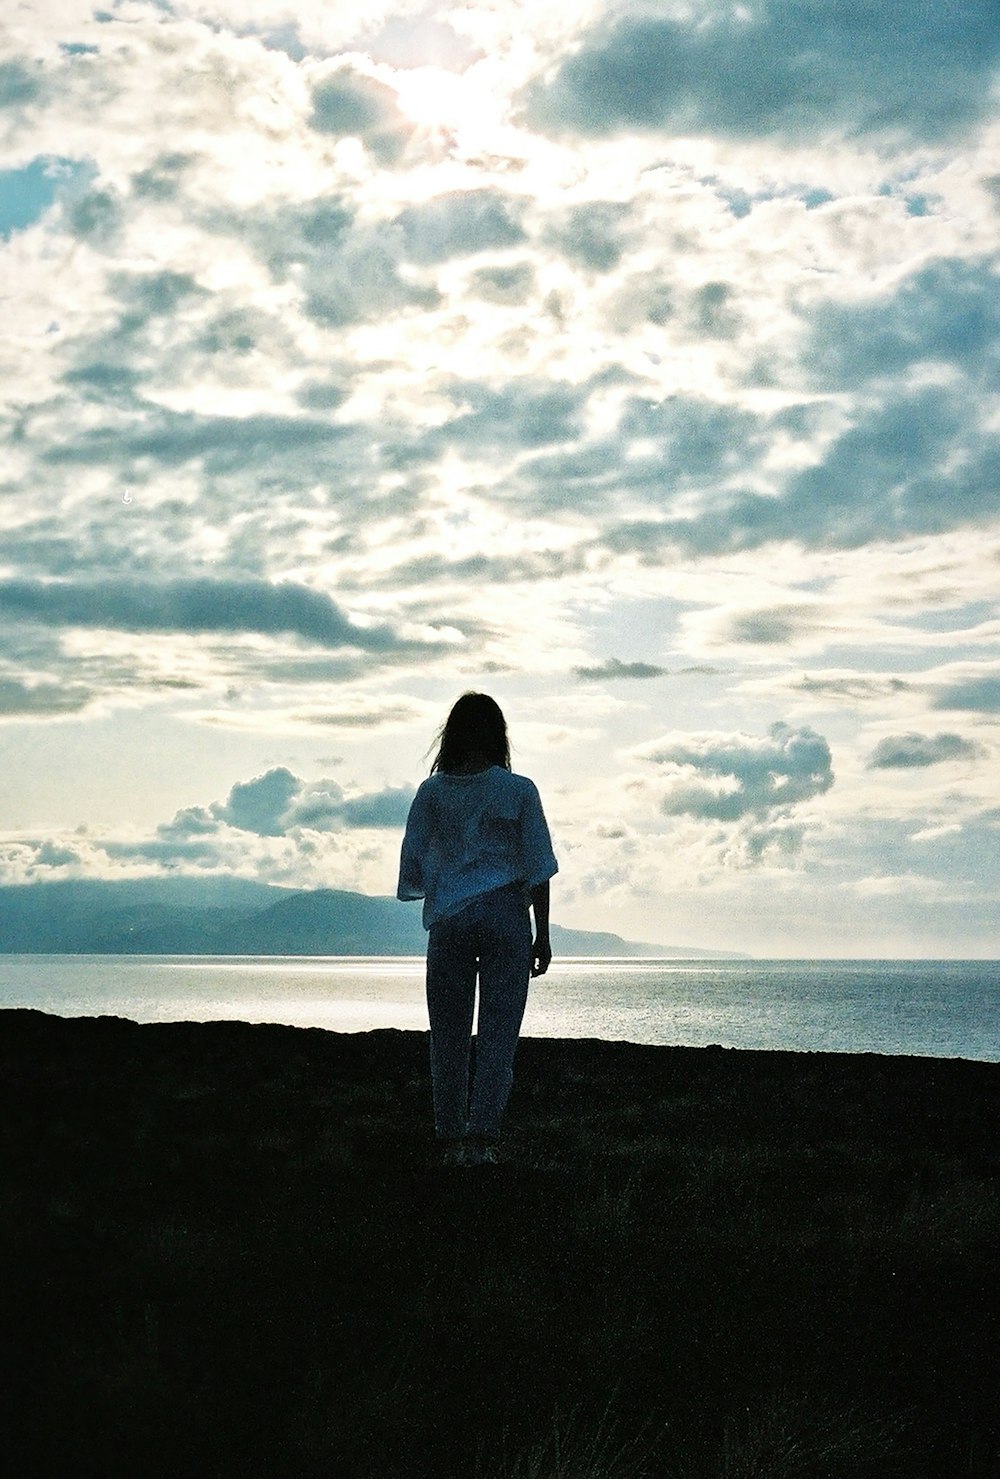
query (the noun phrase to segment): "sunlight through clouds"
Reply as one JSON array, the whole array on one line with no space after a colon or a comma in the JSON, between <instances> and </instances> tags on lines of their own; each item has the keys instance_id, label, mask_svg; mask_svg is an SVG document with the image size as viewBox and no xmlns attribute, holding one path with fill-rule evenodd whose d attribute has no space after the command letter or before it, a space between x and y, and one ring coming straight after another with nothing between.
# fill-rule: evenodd
<instances>
[{"instance_id":1,"label":"sunlight through clouds","mask_svg":"<svg viewBox=\"0 0 1000 1479\"><path fill-rule=\"evenodd\" d=\"M246 835L210 807L262 775L290 775L304 796L399 797L424 774L431 737L458 691L493 691L508 713L520 767L552 795L564 923L727 949L786 948L793 917L801 954L824 950L853 909L859 952L996 954L1000 500L996 483L998 36L987 0L921 9L900 29L891 8L802 0L752 7L472 0L460 6L379 0L361 10L343 0L129 0L98 12L78 0L15 8L0 26L0 273L7 287L0 367L4 510L0 514L0 718L8 754L3 881L180 869L392 892L394 825L355 824ZM180 839L168 821L202 807L212 826Z\"/></svg>"}]
</instances>

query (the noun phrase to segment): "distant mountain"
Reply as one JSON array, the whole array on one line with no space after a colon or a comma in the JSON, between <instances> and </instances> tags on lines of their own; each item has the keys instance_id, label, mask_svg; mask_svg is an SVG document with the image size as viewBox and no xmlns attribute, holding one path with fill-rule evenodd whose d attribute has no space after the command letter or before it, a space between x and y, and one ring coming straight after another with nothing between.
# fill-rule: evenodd
<instances>
[{"instance_id":1,"label":"distant mountain","mask_svg":"<svg viewBox=\"0 0 1000 1479\"><path fill-rule=\"evenodd\" d=\"M194 877L63 881L0 888L0 953L311 955L422 955L427 943L418 906L342 890L301 891L234 878L213 876L202 879ZM552 942L556 955L660 957L721 957L727 953L631 942L611 933L574 930L551 925Z\"/></svg>"},{"instance_id":2,"label":"distant mountain","mask_svg":"<svg viewBox=\"0 0 1000 1479\"><path fill-rule=\"evenodd\" d=\"M0 888L0 953L217 953L212 939L292 891L235 878L156 878L123 880L74 880Z\"/></svg>"}]
</instances>

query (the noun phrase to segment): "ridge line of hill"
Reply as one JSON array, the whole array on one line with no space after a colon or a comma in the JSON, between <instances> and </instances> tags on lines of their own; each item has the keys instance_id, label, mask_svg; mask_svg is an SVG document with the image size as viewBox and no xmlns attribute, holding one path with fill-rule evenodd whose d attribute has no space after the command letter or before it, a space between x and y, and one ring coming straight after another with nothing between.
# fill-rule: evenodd
<instances>
[{"instance_id":1,"label":"ridge line of hill","mask_svg":"<svg viewBox=\"0 0 1000 1479\"><path fill-rule=\"evenodd\" d=\"M332 889L302 890L221 875L201 879L188 876L105 880L62 880L0 887L0 953L303 955L423 955L427 941L418 906L401 904L393 898ZM557 954L598 957L675 958L749 958L733 952L632 941L608 931L586 931L551 925L552 941Z\"/></svg>"}]
</instances>

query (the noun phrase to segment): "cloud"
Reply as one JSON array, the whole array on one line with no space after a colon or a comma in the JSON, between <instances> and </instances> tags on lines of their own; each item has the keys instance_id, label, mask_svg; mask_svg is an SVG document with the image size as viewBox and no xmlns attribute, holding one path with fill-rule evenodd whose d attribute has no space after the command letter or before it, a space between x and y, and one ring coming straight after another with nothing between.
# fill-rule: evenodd
<instances>
[{"instance_id":1,"label":"cloud","mask_svg":"<svg viewBox=\"0 0 1000 1479\"><path fill-rule=\"evenodd\" d=\"M749 817L764 819L829 790L834 780L830 747L823 737L807 727L795 730L781 723L773 725L765 738L717 733L667 736L637 751L640 757L665 769L667 780L661 807L666 815L688 815L727 823Z\"/></svg>"},{"instance_id":2,"label":"cloud","mask_svg":"<svg viewBox=\"0 0 1000 1479\"><path fill-rule=\"evenodd\" d=\"M700 335L711 338L729 339L735 337L741 326L741 318L734 308L735 290L732 285L724 281L711 281L696 289L692 295L692 304L694 324Z\"/></svg>"},{"instance_id":3,"label":"cloud","mask_svg":"<svg viewBox=\"0 0 1000 1479\"><path fill-rule=\"evenodd\" d=\"M260 836L282 836L286 830L284 819L293 798L300 792L302 782L284 767L278 767L249 782L234 784L225 803L212 808L213 815L239 829L256 833Z\"/></svg>"},{"instance_id":4,"label":"cloud","mask_svg":"<svg viewBox=\"0 0 1000 1479\"><path fill-rule=\"evenodd\" d=\"M334 823L354 828L403 828L415 793L411 786L388 787L381 791L347 798L328 789L325 793L307 792L291 812L288 825L322 830Z\"/></svg>"},{"instance_id":5,"label":"cloud","mask_svg":"<svg viewBox=\"0 0 1000 1479\"><path fill-rule=\"evenodd\" d=\"M194 837L211 835L218 830L219 818L217 812L200 806L193 806L178 811L171 822L162 824L157 828L157 834L161 839L182 841Z\"/></svg>"},{"instance_id":6,"label":"cloud","mask_svg":"<svg viewBox=\"0 0 1000 1479\"><path fill-rule=\"evenodd\" d=\"M109 579L91 582L9 580L0 582L0 612L13 619L62 626L103 627L138 633L158 631L251 633L296 636L321 646L355 648L371 652L387 652L403 649L426 650L426 644L407 642L386 625L362 626L354 622L324 593L290 582L270 583L262 580L186 579L155 583Z\"/></svg>"},{"instance_id":7,"label":"cloud","mask_svg":"<svg viewBox=\"0 0 1000 1479\"><path fill-rule=\"evenodd\" d=\"M96 696L94 691L82 684L69 682L64 685L45 681L27 682L14 678L0 678L0 720L13 717L27 718L80 713Z\"/></svg>"},{"instance_id":8,"label":"cloud","mask_svg":"<svg viewBox=\"0 0 1000 1479\"><path fill-rule=\"evenodd\" d=\"M616 551L646 550L659 564L665 547L699 544L714 546L729 526L728 506L740 500L729 488L734 479L749 478L766 453L772 434L785 432L781 418L769 419L746 409L694 394L672 394L659 401L636 395L624 396L613 430L588 443L574 435L571 445L556 451L547 448L523 462L519 470L522 501L533 504L541 499L550 511L596 508L602 513L601 544ZM563 396L576 398L574 424L582 422L588 401L600 384L588 384L564 389ZM615 518L616 507L636 507L647 508L650 517L618 522ZM669 519L669 511L676 506L698 510L689 517ZM718 515L701 505L714 499L721 505Z\"/></svg>"},{"instance_id":9,"label":"cloud","mask_svg":"<svg viewBox=\"0 0 1000 1479\"><path fill-rule=\"evenodd\" d=\"M434 286L405 280L400 274L404 243L396 225L379 222L355 223L335 247L307 251L299 273L305 288L303 310L310 319L328 329L342 328L372 319L384 322L396 311L407 309L433 310L441 302L441 296Z\"/></svg>"},{"instance_id":10,"label":"cloud","mask_svg":"<svg viewBox=\"0 0 1000 1479\"><path fill-rule=\"evenodd\" d=\"M987 115L998 45L994 10L990 0L958 0L946 6L922 8L911 24L900 26L896 9L856 0L768 0L738 8L707 0L683 18L627 18L594 33L547 78L536 82L524 97L528 120L554 132L606 135L638 131L747 140L765 137L803 143L839 136L931 143L958 136Z\"/></svg>"},{"instance_id":11,"label":"cloud","mask_svg":"<svg viewBox=\"0 0 1000 1479\"><path fill-rule=\"evenodd\" d=\"M478 269L470 276L470 288L478 296L487 301L503 305L521 305L528 299L535 285L535 271L530 263L522 262L507 266L486 267Z\"/></svg>"},{"instance_id":12,"label":"cloud","mask_svg":"<svg viewBox=\"0 0 1000 1479\"><path fill-rule=\"evenodd\" d=\"M901 896L907 898L929 899L947 893L947 885L940 880L911 872L903 874L881 874L862 877L842 882L839 886L843 891L875 898Z\"/></svg>"},{"instance_id":13,"label":"cloud","mask_svg":"<svg viewBox=\"0 0 1000 1479\"><path fill-rule=\"evenodd\" d=\"M443 194L428 202L406 208L395 220L401 229L408 259L420 265L433 265L455 257L470 256L483 251L520 245L527 237L519 222L520 206L516 199L491 187Z\"/></svg>"},{"instance_id":14,"label":"cloud","mask_svg":"<svg viewBox=\"0 0 1000 1479\"><path fill-rule=\"evenodd\" d=\"M76 865L80 860L80 853L70 848L62 846L48 839L39 846L35 855L35 863L45 868L56 868Z\"/></svg>"},{"instance_id":15,"label":"cloud","mask_svg":"<svg viewBox=\"0 0 1000 1479\"><path fill-rule=\"evenodd\" d=\"M396 724L411 721L417 716L417 710L411 706L377 703L372 703L364 709L327 709L298 712L292 716L298 723L350 730L378 728L386 724Z\"/></svg>"},{"instance_id":16,"label":"cloud","mask_svg":"<svg viewBox=\"0 0 1000 1479\"><path fill-rule=\"evenodd\" d=\"M222 861L233 862L231 857L224 860L221 856L215 839L186 840L170 834L159 838L134 841L107 839L100 843L101 850L111 859L140 859L172 869L179 863L195 864L207 870L214 870Z\"/></svg>"},{"instance_id":17,"label":"cloud","mask_svg":"<svg viewBox=\"0 0 1000 1479\"><path fill-rule=\"evenodd\" d=\"M386 6L387 16L376 32L366 31L365 50L375 58L401 68L428 66L460 71L482 56L482 52L471 44L449 21L430 14L428 7L419 0L413 6L400 6L395 3Z\"/></svg>"},{"instance_id":18,"label":"cloud","mask_svg":"<svg viewBox=\"0 0 1000 1479\"><path fill-rule=\"evenodd\" d=\"M95 185L80 194L71 196L63 205L64 226L69 235L101 250L120 242L126 219L125 201L119 191L109 186Z\"/></svg>"},{"instance_id":19,"label":"cloud","mask_svg":"<svg viewBox=\"0 0 1000 1479\"><path fill-rule=\"evenodd\" d=\"M587 384L581 386L534 376L511 377L499 387L481 380L455 379L445 386L453 411L444 422L427 432L418 453L411 449L407 454L408 461L436 459L452 448L471 458L493 456L499 451L515 459L523 452L575 441L579 437L591 389ZM536 482L536 464L529 459L521 472L528 486ZM474 557L489 561L492 552L484 551Z\"/></svg>"},{"instance_id":20,"label":"cloud","mask_svg":"<svg viewBox=\"0 0 1000 1479\"><path fill-rule=\"evenodd\" d=\"M991 432L978 422L976 400L963 385L906 388L862 405L846 430L832 438L811 464L779 478L776 489L760 492L735 484L722 465L705 471L714 475L692 512L671 516L670 488L682 485L696 469L694 459L671 466L664 457L663 515L608 523L600 542L619 553L634 552L649 563L660 564L670 549L695 557L757 550L769 544L788 541L810 549L853 549L878 541L941 533L993 519L999 459ZM769 441L767 424L757 423L754 440L721 449L705 446L704 457L727 458L735 471L742 457L750 473Z\"/></svg>"},{"instance_id":21,"label":"cloud","mask_svg":"<svg viewBox=\"0 0 1000 1479\"><path fill-rule=\"evenodd\" d=\"M749 864L789 860L801 852L806 830L804 824L792 822L789 818L778 817L775 821L747 828L741 841Z\"/></svg>"},{"instance_id":22,"label":"cloud","mask_svg":"<svg viewBox=\"0 0 1000 1479\"><path fill-rule=\"evenodd\" d=\"M807 675L789 685L792 689L817 697L829 697L852 704L873 701L880 701L910 690L913 685L906 680L896 677L873 677L859 675L819 677Z\"/></svg>"},{"instance_id":23,"label":"cloud","mask_svg":"<svg viewBox=\"0 0 1000 1479\"><path fill-rule=\"evenodd\" d=\"M342 66L313 86L311 125L317 132L338 137L358 137L381 165L391 166L400 160L413 127L400 111L396 93L385 84L348 66Z\"/></svg>"},{"instance_id":24,"label":"cloud","mask_svg":"<svg viewBox=\"0 0 1000 1479\"><path fill-rule=\"evenodd\" d=\"M986 713L1000 713L1000 676L990 675L972 677L949 684L936 695L932 703L933 708L939 710L963 710Z\"/></svg>"},{"instance_id":25,"label":"cloud","mask_svg":"<svg viewBox=\"0 0 1000 1479\"><path fill-rule=\"evenodd\" d=\"M770 860L791 890L785 858L815 848L815 891L741 893L744 949L795 919L804 949L850 937L843 892L829 937L800 905L843 877L877 875L916 829L949 825L988 794L988 764L867 765L878 739L950 733L981 742L1000 707L991 643L997 473L988 399L995 376L995 163L979 130L996 43L993 0L880 7L872 0L619 0L576 8L474 2L443 24L416 0L290 7L287 0L134 0L98 22L78 0L21 9L0 62L0 130L12 212L0 276L18 285L5 301L0 705L18 828L48 817L121 817L117 870L226 868L313 884L355 878L378 893L406 801L410 767L455 691L499 672L517 741L592 876L615 876L629 933L696 940L706 892L744 864ZM690 758L632 768L606 811L610 755L666 729L662 701L681 683ZM836 712L838 786L823 797L825 755L801 773L766 729L775 717L824 729L820 708ZM178 774L213 771L236 739L258 762L138 844L134 818L172 815ZM110 703L131 751L157 749L156 776L105 765ZM985 840L971 863L966 821L941 873L994 880ZM339 780L303 780L290 756L327 747L342 758L310 762ZM540 138L511 94L532 72ZM686 682L681 673L722 650L727 670ZM631 829L618 850L592 833L595 820ZM112 866L64 836L81 869ZM806 674L805 650L822 643L832 664ZM769 780L746 768L770 746Z\"/></svg>"},{"instance_id":26,"label":"cloud","mask_svg":"<svg viewBox=\"0 0 1000 1479\"><path fill-rule=\"evenodd\" d=\"M31 66L17 58L0 62L0 110L9 110L22 109L25 105L37 101L42 95L42 87L40 77L41 68L37 63Z\"/></svg>"},{"instance_id":27,"label":"cloud","mask_svg":"<svg viewBox=\"0 0 1000 1479\"><path fill-rule=\"evenodd\" d=\"M201 212L206 230L232 241L235 251L248 252L265 267L274 283L294 289L306 318L331 330L375 319L382 323L395 312L415 308L434 310L442 299L434 285L408 280L401 275L405 250L404 234L397 221L361 211L346 190L328 190L313 198L273 201L269 196L252 208L235 210L225 202ZM275 353L289 354L296 339L283 322L273 327L268 339Z\"/></svg>"},{"instance_id":28,"label":"cloud","mask_svg":"<svg viewBox=\"0 0 1000 1479\"><path fill-rule=\"evenodd\" d=\"M825 302L810 310L808 337L801 360L815 385L853 390L866 381L902 375L918 364L948 364L976 373L996 374L1000 316L995 269L990 259L937 258L905 278L893 290L859 302Z\"/></svg>"},{"instance_id":29,"label":"cloud","mask_svg":"<svg viewBox=\"0 0 1000 1479\"><path fill-rule=\"evenodd\" d=\"M640 661L627 662L611 657L599 665L573 667L573 674L584 681L595 681L625 679L648 679L666 675L668 670L659 666Z\"/></svg>"},{"instance_id":30,"label":"cloud","mask_svg":"<svg viewBox=\"0 0 1000 1479\"><path fill-rule=\"evenodd\" d=\"M343 426L316 418L262 413L244 416L208 415L157 408L130 426L99 426L55 440L42 459L51 465L105 462L120 466L130 460L150 459L163 468L179 467L199 461L207 475L241 472L248 467L261 468L269 463L298 463L304 455L342 440L348 433Z\"/></svg>"},{"instance_id":31,"label":"cloud","mask_svg":"<svg viewBox=\"0 0 1000 1479\"><path fill-rule=\"evenodd\" d=\"M632 210L630 203L605 200L593 200L574 206L549 226L546 239L556 246L570 261L594 272L609 272L618 266L624 251L627 229Z\"/></svg>"},{"instance_id":32,"label":"cloud","mask_svg":"<svg viewBox=\"0 0 1000 1479\"><path fill-rule=\"evenodd\" d=\"M878 742L869 758L868 764L873 769L884 769L925 767L949 760L974 758L979 752L979 747L958 735L951 733L939 733L933 737L909 732L903 735L889 736Z\"/></svg>"},{"instance_id":33,"label":"cloud","mask_svg":"<svg viewBox=\"0 0 1000 1479\"><path fill-rule=\"evenodd\" d=\"M791 642L801 635L815 632L817 624L817 608L806 604L790 605L739 613L731 616L721 634L721 640L730 642L763 645L783 645Z\"/></svg>"},{"instance_id":34,"label":"cloud","mask_svg":"<svg viewBox=\"0 0 1000 1479\"><path fill-rule=\"evenodd\" d=\"M378 791L346 795L340 784L330 778L308 783L284 767L275 767L252 780L234 784L225 801L181 809L170 822L157 827L156 847L168 848L175 843L186 856L206 856L219 841L223 827L265 838L289 838L301 841L302 831L328 832L343 829L388 829L403 828L415 790L408 786L390 786Z\"/></svg>"},{"instance_id":35,"label":"cloud","mask_svg":"<svg viewBox=\"0 0 1000 1479\"><path fill-rule=\"evenodd\" d=\"M770 538L787 537L820 548L853 548L872 541L922 533L937 533L992 517L994 512L995 454L985 431L976 427L965 392L935 387L906 392L865 410L849 430L834 441L818 464L791 477L785 497L775 500L741 500L731 511L731 535L751 549Z\"/></svg>"},{"instance_id":36,"label":"cloud","mask_svg":"<svg viewBox=\"0 0 1000 1479\"><path fill-rule=\"evenodd\" d=\"M446 557L439 554L430 554L405 561L396 568L395 577L398 585L431 584L445 578L456 583L466 581L477 587L552 581L571 575L584 567L584 557L574 549L541 549L513 554L479 553L462 556ZM475 622L476 629L483 634L496 631L496 623L485 619ZM462 630L472 631L467 619Z\"/></svg>"},{"instance_id":37,"label":"cloud","mask_svg":"<svg viewBox=\"0 0 1000 1479\"><path fill-rule=\"evenodd\" d=\"M172 201L180 193L185 175L200 160L197 152L173 150L158 154L149 165L138 171L132 176L131 187L133 194L142 199L157 201Z\"/></svg>"}]
</instances>

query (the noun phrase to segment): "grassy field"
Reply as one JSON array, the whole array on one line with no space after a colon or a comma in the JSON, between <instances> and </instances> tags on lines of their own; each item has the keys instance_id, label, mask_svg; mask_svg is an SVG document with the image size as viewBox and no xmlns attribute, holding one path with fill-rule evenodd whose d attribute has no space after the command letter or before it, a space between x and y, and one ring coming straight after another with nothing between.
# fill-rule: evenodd
<instances>
[{"instance_id":1,"label":"grassy field","mask_svg":"<svg viewBox=\"0 0 1000 1479\"><path fill-rule=\"evenodd\" d=\"M431 1163L426 1035L387 1031L355 1035L234 1023L153 1025L0 1012L0 1082L7 1171L0 1185L4 1278L4 1448L12 1474L59 1479L253 1475L311 1479L825 1479L993 1479L1000 1474L997 1361L1000 1350L1000 1065L855 1055L761 1053L524 1039L500 1167L440 1170Z\"/></svg>"}]
</instances>

